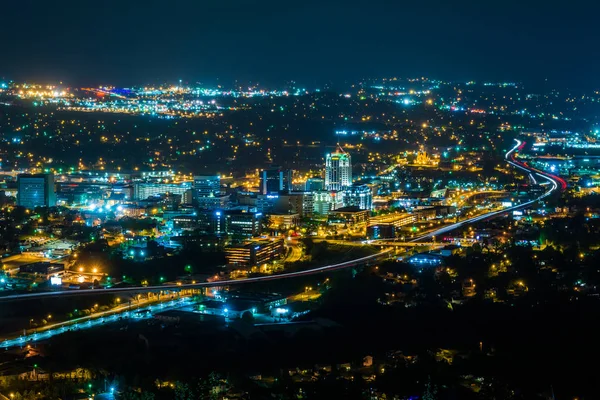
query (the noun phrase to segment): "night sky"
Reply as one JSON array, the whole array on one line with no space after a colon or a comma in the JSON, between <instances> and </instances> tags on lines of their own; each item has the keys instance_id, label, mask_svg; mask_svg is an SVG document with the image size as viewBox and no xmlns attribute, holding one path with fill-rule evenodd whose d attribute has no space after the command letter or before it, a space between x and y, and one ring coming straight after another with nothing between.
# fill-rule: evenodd
<instances>
[{"instance_id":1,"label":"night sky","mask_svg":"<svg viewBox=\"0 0 600 400\"><path fill-rule=\"evenodd\" d=\"M225 84L237 79L275 85L292 79L310 86L330 82L338 83L369 77L404 76L426 76L443 79L507 80L540 83L547 79L554 84L585 89L600 89L600 31L598 23L600 6L597 2L570 1L555 5L556 1L401 1L364 0L322 1L167 0L163 1L134 0L60 1L36 0L3 1L0 10L0 77L17 80L60 81L70 84L116 84L121 85L177 81L214 83L217 78Z\"/></svg>"}]
</instances>

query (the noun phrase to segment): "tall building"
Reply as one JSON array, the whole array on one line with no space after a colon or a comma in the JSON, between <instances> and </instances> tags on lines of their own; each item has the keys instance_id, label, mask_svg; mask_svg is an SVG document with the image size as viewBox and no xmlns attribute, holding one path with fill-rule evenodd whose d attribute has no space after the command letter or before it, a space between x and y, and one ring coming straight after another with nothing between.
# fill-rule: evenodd
<instances>
[{"instance_id":1,"label":"tall building","mask_svg":"<svg viewBox=\"0 0 600 400\"><path fill-rule=\"evenodd\" d=\"M260 194L267 195L271 195L289 191L291 183L291 170L284 170L273 165L271 168L260 171Z\"/></svg>"},{"instance_id":2,"label":"tall building","mask_svg":"<svg viewBox=\"0 0 600 400\"><path fill-rule=\"evenodd\" d=\"M194 176L193 187L194 198L207 197L218 196L221 194L220 187L220 175L203 175L201 176Z\"/></svg>"},{"instance_id":3,"label":"tall building","mask_svg":"<svg viewBox=\"0 0 600 400\"><path fill-rule=\"evenodd\" d=\"M54 175L50 173L51 174L21 174L17 176L17 186L18 190L17 195L17 204L26 208L45 207L51 207L56 205L56 198L54 182Z\"/></svg>"},{"instance_id":4,"label":"tall building","mask_svg":"<svg viewBox=\"0 0 600 400\"><path fill-rule=\"evenodd\" d=\"M351 158L348 153L340 152L334 152L336 153L327 154L325 168L325 189L331 191L340 191L352 185L352 171Z\"/></svg>"}]
</instances>

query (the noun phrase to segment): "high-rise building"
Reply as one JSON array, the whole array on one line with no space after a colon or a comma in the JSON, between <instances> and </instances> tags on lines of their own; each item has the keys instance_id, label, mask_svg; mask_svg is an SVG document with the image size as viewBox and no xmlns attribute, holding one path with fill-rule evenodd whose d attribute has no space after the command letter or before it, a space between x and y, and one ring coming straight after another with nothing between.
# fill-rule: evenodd
<instances>
[{"instance_id":1,"label":"high-rise building","mask_svg":"<svg viewBox=\"0 0 600 400\"><path fill-rule=\"evenodd\" d=\"M194 176L193 186L194 196L195 198L204 197L218 196L221 194L220 187L220 175L204 175L202 176Z\"/></svg>"},{"instance_id":2,"label":"high-rise building","mask_svg":"<svg viewBox=\"0 0 600 400\"><path fill-rule=\"evenodd\" d=\"M273 165L271 168L260 171L260 194L267 195L277 194L289 191L291 183L291 170L284 170Z\"/></svg>"},{"instance_id":3,"label":"high-rise building","mask_svg":"<svg viewBox=\"0 0 600 400\"><path fill-rule=\"evenodd\" d=\"M51 207L56 205L56 198L54 182L54 175L50 173L51 174L21 174L17 176L17 186L18 190L17 195L17 204L26 208L45 207Z\"/></svg>"},{"instance_id":4,"label":"high-rise building","mask_svg":"<svg viewBox=\"0 0 600 400\"><path fill-rule=\"evenodd\" d=\"M325 189L331 191L340 191L352 185L352 171L351 158L348 153L340 152L334 152L336 153L327 154L325 168Z\"/></svg>"}]
</instances>

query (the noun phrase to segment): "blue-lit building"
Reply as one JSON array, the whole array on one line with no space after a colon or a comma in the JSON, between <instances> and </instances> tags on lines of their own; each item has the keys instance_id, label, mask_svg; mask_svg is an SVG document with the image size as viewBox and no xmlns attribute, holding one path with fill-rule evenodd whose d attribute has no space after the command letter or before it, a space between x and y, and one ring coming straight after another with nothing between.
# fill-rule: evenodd
<instances>
[{"instance_id":1,"label":"blue-lit building","mask_svg":"<svg viewBox=\"0 0 600 400\"><path fill-rule=\"evenodd\" d=\"M43 207L52 207L56 205L56 197L54 181L54 175L50 173L51 174L21 174L17 176L17 186L18 190L17 195L17 205L28 208Z\"/></svg>"},{"instance_id":2,"label":"blue-lit building","mask_svg":"<svg viewBox=\"0 0 600 400\"><path fill-rule=\"evenodd\" d=\"M273 166L273 167L260 171L260 194L265 195L274 195L289 191L291 183L291 170L284 170L278 167Z\"/></svg>"},{"instance_id":3,"label":"blue-lit building","mask_svg":"<svg viewBox=\"0 0 600 400\"><path fill-rule=\"evenodd\" d=\"M343 192L343 202L345 207L355 206L363 210L371 210L373 206L373 197L371 188L367 185L355 185L348 188Z\"/></svg>"},{"instance_id":4,"label":"blue-lit building","mask_svg":"<svg viewBox=\"0 0 600 400\"><path fill-rule=\"evenodd\" d=\"M200 176L194 176L193 187L194 199L205 197L217 197L221 195L220 183L221 183L219 175L204 175Z\"/></svg>"}]
</instances>

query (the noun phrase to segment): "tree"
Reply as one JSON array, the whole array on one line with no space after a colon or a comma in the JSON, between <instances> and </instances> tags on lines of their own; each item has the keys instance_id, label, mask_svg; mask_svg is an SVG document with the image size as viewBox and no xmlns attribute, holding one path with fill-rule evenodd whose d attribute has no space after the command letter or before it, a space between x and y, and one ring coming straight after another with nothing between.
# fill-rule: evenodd
<instances>
[{"instance_id":1,"label":"tree","mask_svg":"<svg viewBox=\"0 0 600 400\"><path fill-rule=\"evenodd\" d=\"M249 324L254 324L254 316L252 312L251 311L247 311L243 313L241 317L242 321L243 321Z\"/></svg>"}]
</instances>

